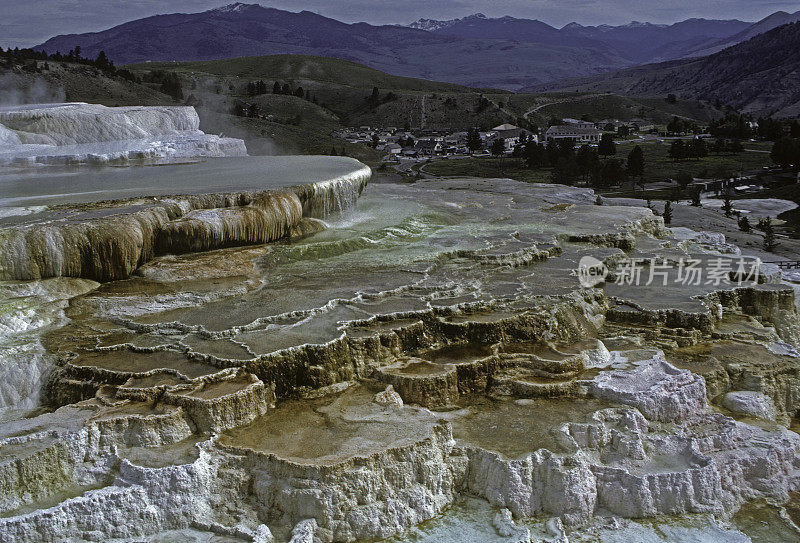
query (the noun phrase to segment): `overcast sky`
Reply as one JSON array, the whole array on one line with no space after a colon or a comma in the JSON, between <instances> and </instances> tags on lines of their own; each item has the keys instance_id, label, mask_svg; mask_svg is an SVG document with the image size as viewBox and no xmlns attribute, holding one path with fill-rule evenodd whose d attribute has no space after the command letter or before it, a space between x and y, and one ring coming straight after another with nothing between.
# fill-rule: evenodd
<instances>
[{"instance_id":1,"label":"overcast sky","mask_svg":"<svg viewBox=\"0 0 800 543\"><path fill-rule=\"evenodd\" d=\"M490 17L512 16L538 19L558 27L573 21L583 24L623 24L634 20L658 23L669 23L693 17L756 21L778 10L794 12L800 9L800 2L765 0L493 0L308 0L266 0L257 3L291 11L309 10L347 22L363 21L375 24L405 24L420 18L448 19L481 12ZM0 45L25 47L38 44L55 35L103 30L124 22L156 14L182 12L197 12L230 3L224 0L0 0Z\"/></svg>"}]
</instances>

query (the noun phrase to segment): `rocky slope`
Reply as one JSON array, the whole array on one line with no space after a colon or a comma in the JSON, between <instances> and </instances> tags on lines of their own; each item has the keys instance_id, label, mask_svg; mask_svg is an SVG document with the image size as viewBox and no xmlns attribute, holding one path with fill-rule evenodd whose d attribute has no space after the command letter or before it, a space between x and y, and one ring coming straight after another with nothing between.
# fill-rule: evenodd
<instances>
[{"instance_id":1,"label":"rocky slope","mask_svg":"<svg viewBox=\"0 0 800 543\"><path fill-rule=\"evenodd\" d=\"M682 98L717 100L738 110L760 116L788 117L797 115L800 110L800 98L797 93L797 59L793 52L800 44L800 23L792 23L777 28L715 54L706 57L642 66L594 77L570 80L531 88L527 90L605 91L628 95L663 96L673 93Z\"/></svg>"}]
</instances>

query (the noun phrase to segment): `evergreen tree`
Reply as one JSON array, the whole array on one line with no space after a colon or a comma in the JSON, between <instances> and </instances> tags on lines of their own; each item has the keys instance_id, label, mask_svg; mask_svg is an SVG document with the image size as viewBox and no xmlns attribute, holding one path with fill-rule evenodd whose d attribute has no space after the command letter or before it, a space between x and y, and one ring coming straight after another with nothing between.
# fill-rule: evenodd
<instances>
[{"instance_id":1,"label":"evergreen tree","mask_svg":"<svg viewBox=\"0 0 800 543\"><path fill-rule=\"evenodd\" d=\"M547 161L549 165L555 167L558 163L559 159L561 158L561 154L558 143L554 139L548 142L546 147Z\"/></svg>"},{"instance_id":2,"label":"evergreen tree","mask_svg":"<svg viewBox=\"0 0 800 543\"><path fill-rule=\"evenodd\" d=\"M182 85L178 76L175 72L168 72L163 75L163 81L160 87L161 92L170 96L176 101L184 100Z\"/></svg>"},{"instance_id":3,"label":"evergreen tree","mask_svg":"<svg viewBox=\"0 0 800 543\"><path fill-rule=\"evenodd\" d=\"M305 93L302 87L299 87L295 90L294 95L299 98L303 98Z\"/></svg>"},{"instance_id":4,"label":"evergreen tree","mask_svg":"<svg viewBox=\"0 0 800 543\"><path fill-rule=\"evenodd\" d=\"M777 243L775 234L771 219L772 218L767 217L763 224L764 240L763 244L764 248L767 252L773 252L777 247Z\"/></svg>"},{"instance_id":5,"label":"evergreen tree","mask_svg":"<svg viewBox=\"0 0 800 543\"><path fill-rule=\"evenodd\" d=\"M628 174L635 177L641 177L644 173L644 155L640 146L636 145L627 156L627 166Z\"/></svg>"},{"instance_id":6,"label":"evergreen tree","mask_svg":"<svg viewBox=\"0 0 800 543\"><path fill-rule=\"evenodd\" d=\"M676 161L680 161L686 158L686 148L683 140L679 139L673 141L670 147L669 152L669 157L674 159Z\"/></svg>"},{"instance_id":7,"label":"evergreen tree","mask_svg":"<svg viewBox=\"0 0 800 543\"><path fill-rule=\"evenodd\" d=\"M614 143L612 134L604 133L601 137L600 141L598 145L598 153L603 156L608 156L616 154L616 144Z\"/></svg>"},{"instance_id":8,"label":"evergreen tree","mask_svg":"<svg viewBox=\"0 0 800 543\"><path fill-rule=\"evenodd\" d=\"M749 233L753 230L749 220L747 216L743 216L738 219L738 224L739 228L742 232Z\"/></svg>"},{"instance_id":9,"label":"evergreen tree","mask_svg":"<svg viewBox=\"0 0 800 543\"><path fill-rule=\"evenodd\" d=\"M273 94L282 94L282 89L281 84L277 81L276 80L273 86Z\"/></svg>"},{"instance_id":10,"label":"evergreen tree","mask_svg":"<svg viewBox=\"0 0 800 543\"><path fill-rule=\"evenodd\" d=\"M582 145L575 154L575 158L578 168L579 175L582 176L584 181L587 182L592 171L599 162L599 156L596 150L587 145Z\"/></svg>"},{"instance_id":11,"label":"evergreen tree","mask_svg":"<svg viewBox=\"0 0 800 543\"><path fill-rule=\"evenodd\" d=\"M726 189L724 196L723 204L722 208L724 212L726 217L731 217L733 213L733 209L732 202L729 189Z\"/></svg>"},{"instance_id":12,"label":"evergreen tree","mask_svg":"<svg viewBox=\"0 0 800 543\"><path fill-rule=\"evenodd\" d=\"M591 173L591 181L594 186L600 188L607 188L613 186L619 185L624 181L626 173L622 160L612 159L597 163Z\"/></svg>"},{"instance_id":13,"label":"evergreen tree","mask_svg":"<svg viewBox=\"0 0 800 543\"><path fill-rule=\"evenodd\" d=\"M702 207L701 196L701 192L700 188L697 188L697 189L693 191L691 198L691 205L695 207Z\"/></svg>"},{"instance_id":14,"label":"evergreen tree","mask_svg":"<svg viewBox=\"0 0 800 543\"><path fill-rule=\"evenodd\" d=\"M368 104L371 108L377 107L380 103L380 95L379 90L377 86L373 87L371 95L367 98Z\"/></svg>"},{"instance_id":15,"label":"evergreen tree","mask_svg":"<svg viewBox=\"0 0 800 543\"><path fill-rule=\"evenodd\" d=\"M102 70L108 70L109 66L109 61L107 57L105 52L101 50L98 55L95 61L95 65Z\"/></svg>"},{"instance_id":16,"label":"evergreen tree","mask_svg":"<svg viewBox=\"0 0 800 543\"><path fill-rule=\"evenodd\" d=\"M548 164L548 159L546 150L543 144L533 141L529 141L527 145L525 146L523 158L528 169L536 169L541 168Z\"/></svg>"},{"instance_id":17,"label":"evergreen tree","mask_svg":"<svg viewBox=\"0 0 800 543\"><path fill-rule=\"evenodd\" d=\"M505 153L505 142L503 138L495 138L492 142L490 149L491 154L496 157L501 156Z\"/></svg>"},{"instance_id":18,"label":"evergreen tree","mask_svg":"<svg viewBox=\"0 0 800 543\"><path fill-rule=\"evenodd\" d=\"M704 140L699 138L695 138L688 143L685 147L685 154L687 158L692 158L697 159L705 157L708 155L708 152L706 144Z\"/></svg>"},{"instance_id":19,"label":"evergreen tree","mask_svg":"<svg viewBox=\"0 0 800 543\"><path fill-rule=\"evenodd\" d=\"M663 218L665 225L671 224L672 218L672 202L668 200L664 204Z\"/></svg>"},{"instance_id":20,"label":"evergreen tree","mask_svg":"<svg viewBox=\"0 0 800 543\"><path fill-rule=\"evenodd\" d=\"M574 157L562 157L554 168L551 174L551 179L553 183L567 185L574 185L578 179L579 175L579 167Z\"/></svg>"},{"instance_id":21,"label":"evergreen tree","mask_svg":"<svg viewBox=\"0 0 800 543\"><path fill-rule=\"evenodd\" d=\"M471 153L477 151L481 150L483 146L478 129L479 128L474 127L467 130L467 136L466 141L467 147Z\"/></svg>"}]
</instances>

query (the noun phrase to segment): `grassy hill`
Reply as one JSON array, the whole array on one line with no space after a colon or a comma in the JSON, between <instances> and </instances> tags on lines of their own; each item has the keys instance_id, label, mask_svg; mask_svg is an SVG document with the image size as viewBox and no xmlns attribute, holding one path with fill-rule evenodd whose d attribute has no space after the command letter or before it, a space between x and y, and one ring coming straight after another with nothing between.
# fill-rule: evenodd
<instances>
[{"instance_id":1,"label":"grassy hill","mask_svg":"<svg viewBox=\"0 0 800 543\"><path fill-rule=\"evenodd\" d=\"M144 74L153 70L175 71L184 81L184 87L205 105L219 112L232 99L258 104L262 111L299 122L302 126L319 131L331 130L333 122L351 126L387 126L440 129L465 129L476 126L486 129L503 123L544 125L552 117L588 117L595 120L614 118L625 120L640 117L662 125L675 115L706 123L721 114L716 108L697 101L679 101L672 105L663 101L586 93L513 94L495 89L477 89L458 85L390 75L350 61L314 56L292 55L271 55L210 61L133 64L127 67L137 73ZM310 92L314 102L270 93L275 81ZM260 80L266 83L268 93L253 97L247 95L247 82ZM380 100L376 105L368 100L374 87L379 88Z\"/></svg>"},{"instance_id":2,"label":"grassy hill","mask_svg":"<svg viewBox=\"0 0 800 543\"><path fill-rule=\"evenodd\" d=\"M170 97L152 88L129 81L121 77L112 76L91 66L66 62L47 61L38 61L38 71L32 62L20 63L10 61L6 64L0 63L0 102L11 103L82 101L112 106L129 105L158 105L173 102Z\"/></svg>"},{"instance_id":3,"label":"grassy hill","mask_svg":"<svg viewBox=\"0 0 800 543\"><path fill-rule=\"evenodd\" d=\"M498 89L477 89L459 85L391 75L351 61L322 57L298 55L270 55L210 61L171 63L146 63L127 66L136 73L143 74L153 70L167 70L177 73L196 96L205 100L215 100L207 94L224 94L251 103L257 103L264 109L278 113L287 105L297 108L299 104L287 104L284 96L271 94L274 82L290 85L292 89L300 87L311 94L317 104L336 117L344 125L375 125L403 127L407 121L413 128L466 128L475 124L489 126L515 120L511 113L498 111L493 104L479 112L477 106L481 93L506 94ZM305 119L313 118L320 121L318 128L328 128L324 119L325 114L306 106L303 111L291 113L284 111L283 116L293 117L298 113ZM266 83L269 93L254 97L247 96L246 88L248 82L261 80ZM381 103L370 104L368 99L375 87L379 88ZM386 99L390 92L393 99Z\"/></svg>"},{"instance_id":4,"label":"grassy hill","mask_svg":"<svg viewBox=\"0 0 800 543\"><path fill-rule=\"evenodd\" d=\"M184 73L198 74L203 73L217 76L250 80L267 78L273 81L278 80L301 83L306 82L345 86L355 88L369 90L376 86L380 88L416 92L474 92L482 90L460 85L392 75L351 61L325 57L306 55L288 55L267 55L195 62L158 62L133 64L126 67L132 70L151 70L162 69Z\"/></svg>"}]
</instances>

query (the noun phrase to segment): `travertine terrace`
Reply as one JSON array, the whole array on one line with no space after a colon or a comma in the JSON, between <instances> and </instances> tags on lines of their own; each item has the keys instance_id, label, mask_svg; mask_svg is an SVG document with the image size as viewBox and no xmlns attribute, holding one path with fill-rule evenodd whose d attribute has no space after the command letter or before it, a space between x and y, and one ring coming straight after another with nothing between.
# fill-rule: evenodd
<instances>
[{"instance_id":1,"label":"travertine terrace","mask_svg":"<svg viewBox=\"0 0 800 543\"><path fill-rule=\"evenodd\" d=\"M800 474L800 436L790 429L800 404L798 313L794 287L764 264L758 280L685 285L672 282L681 258L715 259L722 248L683 234L679 240L646 208L597 205L590 190L503 180L450 179L366 186L368 171L356 165L352 176L253 193L235 192L157 198L145 204L126 201L73 205L70 217L44 221L35 213L0 232L27 250L0 248L3 275L2 341L7 345L0 409L0 541L189 539L196 540L327 542L411 537L457 541L469 534L483 541L577 541L679 534L704 540L747 541L748 526L773 513L780 538L796 529L792 518ZM667 262L669 284L616 285L620 262L629 257ZM612 270L605 283L583 288L578 279L579 260L589 254ZM133 222L149 233L129 241ZM76 257L69 252L81 240L88 240Z\"/></svg>"}]
</instances>

